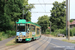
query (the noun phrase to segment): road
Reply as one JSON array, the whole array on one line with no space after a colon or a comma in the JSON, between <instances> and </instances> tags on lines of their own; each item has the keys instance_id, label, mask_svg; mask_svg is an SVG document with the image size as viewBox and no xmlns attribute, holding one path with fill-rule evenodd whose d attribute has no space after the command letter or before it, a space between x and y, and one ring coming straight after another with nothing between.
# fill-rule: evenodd
<instances>
[{"instance_id":1,"label":"road","mask_svg":"<svg viewBox=\"0 0 75 50\"><path fill-rule=\"evenodd\" d=\"M24 43L20 45L11 47L12 46L1 48L0 50L75 50L75 44L70 43L61 41L59 40L53 39L49 37L43 36L41 36L41 38L37 40L25 43Z\"/></svg>"},{"instance_id":2,"label":"road","mask_svg":"<svg viewBox=\"0 0 75 50\"><path fill-rule=\"evenodd\" d=\"M0 49L3 45L4 47L6 43L15 38L15 36L11 37L2 41L0 41Z\"/></svg>"}]
</instances>

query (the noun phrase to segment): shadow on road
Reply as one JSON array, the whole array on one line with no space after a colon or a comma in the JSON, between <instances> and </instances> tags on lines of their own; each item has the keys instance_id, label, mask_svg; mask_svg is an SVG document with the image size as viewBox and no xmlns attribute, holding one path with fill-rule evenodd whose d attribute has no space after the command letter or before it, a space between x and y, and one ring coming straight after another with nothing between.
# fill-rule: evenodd
<instances>
[{"instance_id":1,"label":"shadow on road","mask_svg":"<svg viewBox=\"0 0 75 50\"><path fill-rule=\"evenodd\" d=\"M16 41L13 43L30 43L38 40L34 40L32 41L28 41L16 42Z\"/></svg>"}]
</instances>

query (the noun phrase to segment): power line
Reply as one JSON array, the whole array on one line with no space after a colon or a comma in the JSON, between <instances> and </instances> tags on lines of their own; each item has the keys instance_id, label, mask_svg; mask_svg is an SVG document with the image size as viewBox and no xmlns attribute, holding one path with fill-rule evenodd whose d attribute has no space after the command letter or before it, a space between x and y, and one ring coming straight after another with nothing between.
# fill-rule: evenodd
<instances>
[{"instance_id":1,"label":"power line","mask_svg":"<svg viewBox=\"0 0 75 50\"><path fill-rule=\"evenodd\" d=\"M44 10L45 10L41 4L39 0L38 1Z\"/></svg>"},{"instance_id":2,"label":"power line","mask_svg":"<svg viewBox=\"0 0 75 50\"><path fill-rule=\"evenodd\" d=\"M45 6L45 13L46 11L46 4ZM44 0L43 1L45 4Z\"/></svg>"},{"instance_id":3,"label":"power line","mask_svg":"<svg viewBox=\"0 0 75 50\"><path fill-rule=\"evenodd\" d=\"M39 3L41 4L37 3L31 3L29 4L36 5L53 5L53 3Z\"/></svg>"},{"instance_id":4,"label":"power line","mask_svg":"<svg viewBox=\"0 0 75 50\"><path fill-rule=\"evenodd\" d=\"M51 13L49 12L31 12L34 13ZM54 13L67 13L65 12L51 12Z\"/></svg>"},{"instance_id":5,"label":"power line","mask_svg":"<svg viewBox=\"0 0 75 50\"><path fill-rule=\"evenodd\" d=\"M44 0L43 1L45 4Z\"/></svg>"},{"instance_id":6,"label":"power line","mask_svg":"<svg viewBox=\"0 0 75 50\"><path fill-rule=\"evenodd\" d=\"M49 12L31 12L34 13L51 13Z\"/></svg>"}]
</instances>

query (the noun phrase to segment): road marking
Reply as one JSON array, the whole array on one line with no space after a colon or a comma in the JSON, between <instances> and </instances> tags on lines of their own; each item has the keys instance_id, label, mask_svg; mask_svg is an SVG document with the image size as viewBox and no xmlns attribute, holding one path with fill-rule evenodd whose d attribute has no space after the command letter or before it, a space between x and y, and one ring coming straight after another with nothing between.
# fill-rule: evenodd
<instances>
[{"instance_id":1,"label":"road marking","mask_svg":"<svg viewBox=\"0 0 75 50\"><path fill-rule=\"evenodd\" d=\"M50 39L50 44L55 45L53 46L61 47L55 44L51 43L51 37Z\"/></svg>"},{"instance_id":2,"label":"road marking","mask_svg":"<svg viewBox=\"0 0 75 50\"><path fill-rule=\"evenodd\" d=\"M46 42L51 44L57 47L62 47L52 43L50 43L51 42L51 38L50 37L50 42L48 41ZM45 41L47 40L42 40Z\"/></svg>"}]
</instances>

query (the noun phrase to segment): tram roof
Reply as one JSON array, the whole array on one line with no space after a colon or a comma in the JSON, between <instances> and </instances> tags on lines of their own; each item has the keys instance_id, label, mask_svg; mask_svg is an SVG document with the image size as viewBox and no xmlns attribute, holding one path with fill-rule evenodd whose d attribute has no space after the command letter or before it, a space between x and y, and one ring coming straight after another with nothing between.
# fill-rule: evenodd
<instances>
[{"instance_id":1,"label":"tram roof","mask_svg":"<svg viewBox=\"0 0 75 50\"><path fill-rule=\"evenodd\" d=\"M35 25L41 27L41 26L35 23L28 21L30 22L26 22L26 20L24 19L19 19L19 21L15 23L20 24L30 24Z\"/></svg>"}]
</instances>

